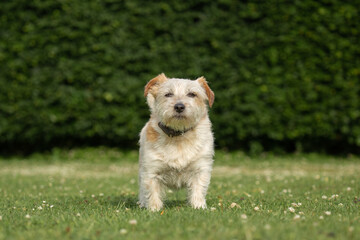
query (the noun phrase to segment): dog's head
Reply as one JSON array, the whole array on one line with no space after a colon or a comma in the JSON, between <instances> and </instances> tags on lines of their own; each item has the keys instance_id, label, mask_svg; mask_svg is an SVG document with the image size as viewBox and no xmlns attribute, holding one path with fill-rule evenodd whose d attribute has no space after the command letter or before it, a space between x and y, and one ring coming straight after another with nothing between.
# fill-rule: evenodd
<instances>
[{"instance_id":1,"label":"dog's head","mask_svg":"<svg viewBox=\"0 0 360 240\"><path fill-rule=\"evenodd\" d=\"M168 78L163 74L161 74L149 81L145 87L144 95L147 99L147 102L153 115L161 122L167 126L177 130L185 130L194 127L207 113L206 101L211 108L214 101L214 94L208 85L204 77L201 77L195 80Z\"/></svg>"}]
</instances>

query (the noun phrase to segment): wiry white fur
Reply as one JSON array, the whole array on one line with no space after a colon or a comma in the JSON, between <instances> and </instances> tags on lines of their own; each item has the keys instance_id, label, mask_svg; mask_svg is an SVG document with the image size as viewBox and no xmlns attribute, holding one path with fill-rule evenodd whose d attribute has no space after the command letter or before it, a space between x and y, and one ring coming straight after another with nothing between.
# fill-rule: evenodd
<instances>
[{"instance_id":1,"label":"wiry white fur","mask_svg":"<svg viewBox=\"0 0 360 240\"><path fill-rule=\"evenodd\" d=\"M160 210L163 206L164 191L166 187L176 188L186 187L188 190L188 200L193 208L206 208L206 203L205 196L210 182L214 152L213 139L213 135L211 129L211 123L208 117L206 104L207 98L205 90L198 82L184 79L169 79L159 85L155 93L151 91L147 96L147 101L151 110L151 117L140 133L139 181L140 185L139 199L141 207L145 207L153 211ZM160 121L167 126L177 130L191 129L180 136L172 137L167 136L157 125ZM186 108L183 114L184 118L179 119L174 117L175 113L174 106L177 102L182 102ZM156 132L157 137L155 141L150 141L147 138L147 128L152 127ZM194 99L186 95L190 92L198 94ZM165 97L165 94L170 92L174 94L172 97Z\"/></svg>"}]
</instances>

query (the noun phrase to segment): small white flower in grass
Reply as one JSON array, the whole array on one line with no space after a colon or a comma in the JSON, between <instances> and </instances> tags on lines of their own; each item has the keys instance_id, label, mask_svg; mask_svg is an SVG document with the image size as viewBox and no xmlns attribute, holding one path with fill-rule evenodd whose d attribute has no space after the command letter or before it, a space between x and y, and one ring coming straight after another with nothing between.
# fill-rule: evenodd
<instances>
[{"instance_id":1,"label":"small white flower in grass","mask_svg":"<svg viewBox=\"0 0 360 240\"><path fill-rule=\"evenodd\" d=\"M215 207L211 207L210 210L212 211L216 211L216 208Z\"/></svg>"},{"instance_id":2,"label":"small white flower in grass","mask_svg":"<svg viewBox=\"0 0 360 240\"><path fill-rule=\"evenodd\" d=\"M170 189L168 189L168 193L172 193L174 192Z\"/></svg>"},{"instance_id":3,"label":"small white flower in grass","mask_svg":"<svg viewBox=\"0 0 360 240\"><path fill-rule=\"evenodd\" d=\"M99 196L104 196L104 193L100 193Z\"/></svg>"},{"instance_id":4,"label":"small white flower in grass","mask_svg":"<svg viewBox=\"0 0 360 240\"><path fill-rule=\"evenodd\" d=\"M300 206L296 203L292 203L290 204L294 207L297 207Z\"/></svg>"},{"instance_id":5,"label":"small white flower in grass","mask_svg":"<svg viewBox=\"0 0 360 240\"><path fill-rule=\"evenodd\" d=\"M260 193L263 194L266 192L263 190L261 190Z\"/></svg>"},{"instance_id":6,"label":"small white flower in grass","mask_svg":"<svg viewBox=\"0 0 360 240\"><path fill-rule=\"evenodd\" d=\"M116 209L116 213L119 213L121 211L117 210Z\"/></svg>"},{"instance_id":7,"label":"small white flower in grass","mask_svg":"<svg viewBox=\"0 0 360 240\"><path fill-rule=\"evenodd\" d=\"M251 197L253 197L251 195L245 192L244 193L245 195L250 198Z\"/></svg>"},{"instance_id":8,"label":"small white flower in grass","mask_svg":"<svg viewBox=\"0 0 360 240\"><path fill-rule=\"evenodd\" d=\"M333 194L329 199L334 199L338 197L338 195L337 194Z\"/></svg>"},{"instance_id":9,"label":"small white flower in grass","mask_svg":"<svg viewBox=\"0 0 360 240\"><path fill-rule=\"evenodd\" d=\"M234 203L231 203L230 207L232 208L236 207L240 207L239 206L237 203L233 202Z\"/></svg>"},{"instance_id":10,"label":"small white flower in grass","mask_svg":"<svg viewBox=\"0 0 360 240\"><path fill-rule=\"evenodd\" d=\"M39 206L38 209L41 210L43 209L42 206Z\"/></svg>"},{"instance_id":11,"label":"small white flower in grass","mask_svg":"<svg viewBox=\"0 0 360 240\"><path fill-rule=\"evenodd\" d=\"M299 215L304 215L304 212L299 212Z\"/></svg>"},{"instance_id":12,"label":"small white flower in grass","mask_svg":"<svg viewBox=\"0 0 360 240\"><path fill-rule=\"evenodd\" d=\"M120 234L124 234L123 235L127 233L127 230L125 229L120 229Z\"/></svg>"},{"instance_id":13,"label":"small white flower in grass","mask_svg":"<svg viewBox=\"0 0 360 240\"><path fill-rule=\"evenodd\" d=\"M32 217L28 214L24 216L26 217L24 218L30 219Z\"/></svg>"},{"instance_id":14,"label":"small white flower in grass","mask_svg":"<svg viewBox=\"0 0 360 240\"><path fill-rule=\"evenodd\" d=\"M254 209L255 211L259 211L260 209L257 205Z\"/></svg>"},{"instance_id":15,"label":"small white flower in grass","mask_svg":"<svg viewBox=\"0 0 360 240\"><path fill-rule=\"evenodd\" d=\"M130 211L130 208L125 208L125 211Z\"/></svg>"},{"instance_id":16,"label":"small white flower in grass","mask_svg":"<svg viewBox=\"0 0 360 240\"><path fill-rule=\"evenodd\" d=\"M344 205L341 203L339 203L338 206L342 207Z\"/></svg>"},{"instance_id":17,"label":"small white flower in grass","mask_svg":"<svg viewBox=\"0 0 360 240\"><path fill-rule=\"evenodd\" d=\"M347 191L351 191L351 187L347 187Z\"/></svg>"},{"instance_id":18,"label":"small white flower in grass","mask_svg":"<svg viewBox=\"0 0 360 240\"><path fill-rule=\"evenodd\" d=\"M131 219L130 221L129 219L129 224L134 225L138 224L137 223L137 220L135 219Z\"/></svg>"},{"instance_id":19,"label":"small white flower in grass","mask_svg":"<svg viewBox=\"0 0 360 240\"><path fill-rule=\"evenodd\" d=\"M323 195L322 198L323 199L327 199L327 196Z\"/></svg>"},{"instance_id":20,"label":"small white flower in grass","mask_svg":"<svg viewBox=\"0 0 360 240\"><path fill-rule=\"evenodd\" d=\"M330 211L325 211L325 215L329 215L327 216L331 215L331 212Z\"/></svg>"},{"instance_id":21,"label":"small white flower in grass","mask_svg":"<svg viewBox=\"0 0 360 240\"><path fill-rule=\"evenodd\" d=\"M46 201L41 201L44 203L46 203Z\"/></svg>"},{"instance_id":22,"label":"small white flower in grass","mask_svg":"<svg viewBox=\"0 0 360 240\"><path fill-rule=\"evenodd\" d=\"M246 214L242 214L241 217L242 219L246 220L247 219L247 215Z\"/></svg>"},{"instance_id":23,"label":"small white flower in grass","mask_svg":"<svg viewBox=\"0 0 360 240\"><path fill-rule=\"evenodd\" d=\"M93 194L90 196L93 198L96 196Z\"/></svg>"},{"instance_id":24,"label":"small white flower in grass","mask_svg":"<svg viewBox=\"0 0 360 240\"><path fill-rule=\"evenodd\" d=\"M50 208L53 208L54 206L55 205L51 205Z\"/></svg>"},{"instance_id":25,"label":"small white flower in grass","mask_svg":"<svg viewBox=\"0 0 360 240\"><path fill-rule=\"evenodd\" d=\"M300 215L295 215L293 219L295 220L299 220L300 219Z\"/></svg>"},{"instance_id":26,"label":"small white flower in grass","mask_svg":"<svg viewBox=\"0 0 360 240\"><path fill-rule=\"evenodd\" d=\"M293 207L289 207L288 210L293 213L295 213L295 209Z\"/></svg>"},{"instance_id":27,"label":"small white flower in grass","mask_svg":"<svg viewBox=\"0 0 360 240\"><path fill-rule=\"evenodd\" d=\"M298 206L301 206L303 204L301 203L297 203Z\"/></svg>"},{"instance_id":28,"label":"small white flower in grass","mask_svg":"<svg viewBox=\"0 0 360 240\"><path fill-rule=\"evenodd\" d=\"M319 216L319 219L322 220L325 218L323 216Z\"/></svg>"},{"instance_id":29,"label":"small white flower in grass","mask_svg":"<svg viewBox=\"0 0 360 240\"><path fill-rule=\"evenodd\" d=\"M79 217L82 215L79 213L77 213L76 216Z\"/></svg>"}]
</instances>

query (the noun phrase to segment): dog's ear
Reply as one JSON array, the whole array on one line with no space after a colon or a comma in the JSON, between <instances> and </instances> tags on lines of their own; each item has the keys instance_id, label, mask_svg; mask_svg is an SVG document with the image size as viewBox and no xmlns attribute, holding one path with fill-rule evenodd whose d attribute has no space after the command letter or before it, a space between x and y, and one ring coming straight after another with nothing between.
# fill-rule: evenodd
<instances>
[{"instance_id":1,"label":"dog's ear","mask_svg":"<svg viewBox=\"0 0 360 240\"><path fill-rule=\"evenodd\" d=\"M144 96L147 97L148 93L151 92L156 92L157 87L162 83L168 80L164 73L161 73L161 74L154 78L149 81L146 85L144 91Z\"/></svg>"},{"instance_id":2,"label":"dog's ear","mask_svg":"<svg viewBox=\"0 0 360 240\"><path fill-rule=\"evenodd\" d=\"M215 97L214 93L213 92L208 85L206 79L203 77L201 77L195 80L204 88L204 89L208 98L209 106L212 107Z\"/></svg>"}]
</instances>

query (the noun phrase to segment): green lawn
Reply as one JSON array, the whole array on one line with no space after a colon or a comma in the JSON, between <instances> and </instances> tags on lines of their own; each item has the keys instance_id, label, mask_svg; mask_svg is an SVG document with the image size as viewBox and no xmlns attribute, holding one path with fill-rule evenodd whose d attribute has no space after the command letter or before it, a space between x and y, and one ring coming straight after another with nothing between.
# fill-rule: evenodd
<instances>
[{"instance_id":1,"label":"green lawn","mask_svg":"<svg viewBox=\"0 0 360 240\"><path fill-rule=\"evenodd\" d=\"M240 153L231 153L217 152L212 179L207 198L208 210L193 210L187 204L185 191L168 192L164 211L154 213L137 207L138 182L137 177L137 152L121 152L115 149L94 148L69 151L55 150L48 154L37 154L27 157L0 158L0 239L193 239L359 239L360 233L360 158L352 156L345 158L338 158L316 155L303 155L277 156L265 155L257 157L250 157Z\"/></svg>"}]
</instances>

